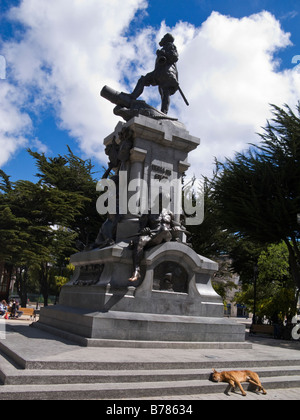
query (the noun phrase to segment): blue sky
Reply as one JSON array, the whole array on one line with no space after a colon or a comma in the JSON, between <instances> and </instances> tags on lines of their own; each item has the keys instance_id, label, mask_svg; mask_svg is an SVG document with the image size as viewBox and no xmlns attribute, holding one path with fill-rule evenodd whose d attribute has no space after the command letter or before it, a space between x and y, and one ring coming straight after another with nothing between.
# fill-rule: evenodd
<instances>
[{"instance_id":1,"label":"blue sky","mask_svg":"<svg viewBox=\"0 0 300 420\"><path fill-rule=\"evenodd\" d=\"M98 172L106 162L102 144L103 138L113 131L118 119L112 115L112 107L98 96L101 86L108 84L117 89L130 90L140 75L153 67L158 38L166 31L174 33L180 53L179 67L181 84L192 105L187 109L179 97L174 97L172 113L185 123L191 134L201 137L202 143L198 151L190 158L196 175L210 174L215 156L221 159L245 148L249 142L255 141L255 134L270 116L268 103L275 103L280 106L287 102L293 107L300 98L300 71L292 62L293 57L300 55L300 1L296 0L144 0L46 0L0 0L0 54L7 60L6 79L0 81L0 166L13 180L24 179L34 180L36 169L33 161L26 151L28 146L50 156L67 153L66 145L83 158L91 158ZM150 88L144 98L156 106L158 100L156 91Z\"/></svg>"},{"instance_id":2,"label":"blue sky","mask_svg":"<svg viewBox=\"0 0 300 420\"><path fill-rule=\"evenodd\" d=\"M199 27L211 14L213 10L225 15L229 15L236 18L240 18L261 12L263 10L270 11L280 22L285 31L290 32L292 36L291 39L294 45L290 47L287 51L281 52L279 55L282 60L282 68L289 68L293 66L291 58L296 55L300 55L300 2L297 0L233 0L189 0L185 1L179 0L149 0L148 16L143 19L143 24L159 27L161 22L165 20L168 26L172 27L180 20L189 22Z\"/></svg>"}]
</instances>

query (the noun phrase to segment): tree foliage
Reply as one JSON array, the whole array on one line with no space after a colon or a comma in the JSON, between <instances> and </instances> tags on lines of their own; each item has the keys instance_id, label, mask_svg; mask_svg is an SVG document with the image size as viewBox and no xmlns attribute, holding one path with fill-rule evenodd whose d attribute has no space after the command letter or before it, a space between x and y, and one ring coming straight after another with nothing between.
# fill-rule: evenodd
<instances>
[{"instance_id":1,"label":"tree foliage","mask_svg":"<svg viewBox=\"0 0 300 420\"><path fill-rule=\"evenodd\" d=\"M289 321L295 315L296 311L298 296L297 290L290 274L289 263L289 254L287 246L283 242L279 244L271 244L266 250L262 251L258 259L258 272L256 294L256 306L258 318L263 319L264 317L274 323L282 323L286 317ZM236 294L236 298L238 302L247 306L250 311L253 311L254 305L254 285L250 283L244 283L242 292Z\"/></svg>"},{"instance_id":2,"label":"tree foliage","mask_svg":"<svg viewBox=\"0 0 300 420\"><path fill-rule=\"evenodd\" d=\"M235 239L231 233L225 228L222 222L222 211L217 209L213 193L213 181L203 177L203 189L204 211L204 219L202 225L193 225L188 227L189 232L192 234L192 243L193 247L196 252L209 258L214 258L228 254L234 243Z\"/></svg>"},{"instance_id":3,"label":"tree foliage","mask_svg":"<svg viewBox=\"0 0 300 420\"><path fill-rule=\"evenodd\" d=\"M288 106L283 109L273 106L274 119L268 123L261 137L262 143L259 147L252 146L244 153L237 154L234 159L227 159L223 164L219 163L220 170L214 182L214 197L218 212L222 211L223 225L231 232L256 243L267 244L285 242L289 255L289 268L295 283L300 289L300 260L298 215L300 210L300 120ZM296 110L300 115L300 103Z\"/></svg>"},{"instance_id":4,"label":"tree foliage","mask_svg":"<svg viewBox=\"0 0 300 420\"><path fill-rule=\"evenodd\" d=\"M70 193L77 201L77 205L81 206L81 211L76 214L73 220L68 226L78 234L78 239L85 245L95 241L98 232L99 226L103 221L96 210L96 204L97 198L96 185L97 181L93 176L95 175L94 168L90 160L84 160L74 155L74 154L68 146L69 153L63 156L59 156L54 158L46 158L44 154L40 154L29 149L30 155L35 159L37 167L39 171L37 175L40 179L41 184L65 193Z\"/></svg>"},{"instance_id":5,"label":"tree foliage","mask_svg":"<svg viewBox=\"0 0 300 420\"><path fill-rule=\"evenodd\" d=\"M39 285L39 291L43 294L45 306L47 305L50 288L58 290L54 283L55 278L63 277L66 264L66 258L76 251L75 243L78 238L86 243L96 237L102 221L96 210L96 182L92 177L92 166L90 161L85 161L75 156L69 148L69 155L49 159L38 153L29 151L36 161L39 171L38 175L39 181L35 183L22 180L12 183L8 175L1 171L0 176L2 180L0 184L1 191L0 198L0 235L2 246L0 250L0 260L13 266L15 271L17 288L22 305L26 304L28 287L31 280Z\"/></svg>"}]
</instances>

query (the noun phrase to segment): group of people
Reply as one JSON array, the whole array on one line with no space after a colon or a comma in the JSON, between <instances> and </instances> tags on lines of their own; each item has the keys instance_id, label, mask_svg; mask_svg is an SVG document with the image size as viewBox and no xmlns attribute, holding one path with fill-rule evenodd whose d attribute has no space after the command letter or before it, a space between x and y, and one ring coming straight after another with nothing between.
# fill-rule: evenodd
<instances>
[{"instance_id":1,"label":"group of people","mask_svg":"<svg viewBox=\"0 0 300 420\"><path fill-rule=\"evenodd\" d=\"M0 306L0 317L7 319L10 318L19 318L22 314L21 310L20 312L19 309L20 307L18 301L17 301L14 299L7 303L5 300L1 301Z\"/></svg>"}]
</instances>

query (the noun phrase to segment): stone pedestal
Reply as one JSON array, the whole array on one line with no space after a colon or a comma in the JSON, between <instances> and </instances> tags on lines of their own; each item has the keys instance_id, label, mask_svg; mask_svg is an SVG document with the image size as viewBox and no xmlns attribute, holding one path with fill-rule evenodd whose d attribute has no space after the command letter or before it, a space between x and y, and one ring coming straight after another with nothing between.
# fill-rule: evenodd
<instances>
[{"instance_id":1,"label":"stone pedestal","mask_svg":"<svg viewBox=\"0 0 300 420\"><path fill-rule=\"evenodd\" d=\"M134 284L129 282L133 269L133 252L129 245L131 236L137 234L139 227L138 215L127 212L117 226L117 236L115 245L101 249L79 253L72 256L71 262L76 268L74 276L70 282L62 288L58 306L45 308L41 312L39 323L47 325L78 336L102 340L126 340L172 342L243 342L245 338L245 327L223 318L224 309L222 300L213 289L210 279L218 269L217 264L199 255L185 243L175 242L167 242L147 250L144 255L140 280ZM151 180L156 179L169 181L180 180L183 174L188 168L188 153L199 145L200 140L190 135L181 123L138 116L125 124L119 123L114 132L104 140L106 147L116 140L123 129L130 128L133 134L129 161L122 164L126 171L126 186L133 180L141 181L141 187L151 184ZM177 220L181 216L176 214Z\"/></svg>"},{"instance_id":2,"label":"stone pedestal","mask_svg":"<svg viewBox=\"0 0 300 420\"><path fill-rule=\"evenodd\" d=\"M132 140L133 144L130 153L130 160L126 167L127 173L127 182L124 186L124 180L120 179L123 189L129 186L132 181L142 180L141 193L144 184L148 187L148 201L151 202L151 187L153 184L152 180L156 180L162 183L170 184L175 180L181 181L183 173L188 170L190 166L188 162L188 153L196 149L200 143L200 139L190 135L183 124L179 122L166 120L156 120L143 116L138 116L126 123L119 123L114 132L104 139L104 146L109 146L114 140L119 138L121 132L127 128L131 130L134 134ZM127 239L129 234L133 235L137 233L139 225L139 221L136 215L130 214L129 209L125 216L118 226L117 233L117 242ZM171 209L179 219L176 209L174 191L171 190ZM126 206L131 196L135 192L128 192L128 199L125 204ZM124 214L124 203L123 202L122 208Z\"/></svg>"},{"instance_id":3,"label":"stone pedestal","mask_svg":"<svg viewBox=\"0 0 300 420\"><path fill-rule=\"evenodd\" d=\"M70 260L76 267L76 272L71 282L62 288L58 306L45 308L41 311L40 322L59 329L88 338L122 340L200 342L204 341L215 342L244 342L245 332L244 327L223 318L224 307L222 300L212 288L211 277L218 268L216 263L198 255L185 244L175 243L165 243L147 251L143 263L144 276L137 287L129 286L128 279L132 272L132 251L128 250L128 244L123 242L105 249L76 254ZM177 274L177 283L174 281L172 290L160 290L164 278L160 275L167 270Z\"/></svg>"}]
</instances>

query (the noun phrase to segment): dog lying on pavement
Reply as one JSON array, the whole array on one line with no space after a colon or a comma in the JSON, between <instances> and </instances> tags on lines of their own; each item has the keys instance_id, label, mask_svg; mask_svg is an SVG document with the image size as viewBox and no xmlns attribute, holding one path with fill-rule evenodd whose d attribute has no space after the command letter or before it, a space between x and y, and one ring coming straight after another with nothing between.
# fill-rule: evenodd
<instances>
[{"instance_id":1,"label":"dog lying on pavement","mask_svg":"<svg viewBox=\"0 0 300 420\"><path fill-rule=\"evenodd\" d=\"M231 389L233 393L237 385L241 391L243 396L247 395L240 383L247 382L255 386L260 391L265 395L267 394L260 381L258 374L254 372L248 370L240 371L231 371L217 372L214 368L211 377L212 382L224 382L229 384L225 392L227 395Z\"/></svg>"}]
</instances>

